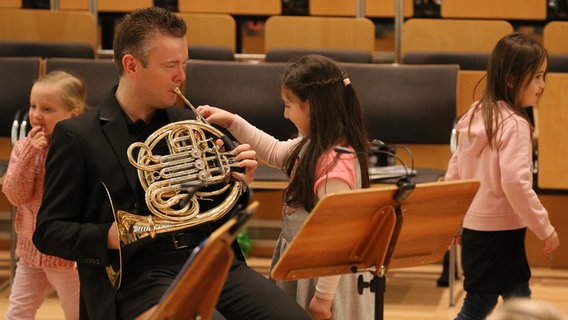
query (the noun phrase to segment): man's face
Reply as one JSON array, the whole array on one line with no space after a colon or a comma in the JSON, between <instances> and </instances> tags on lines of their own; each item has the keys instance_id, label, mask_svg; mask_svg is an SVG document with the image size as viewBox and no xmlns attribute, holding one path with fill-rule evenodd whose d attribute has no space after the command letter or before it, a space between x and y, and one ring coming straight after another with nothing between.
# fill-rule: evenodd
<instances>
[{"instance_id":1,"label":"man's face","mask_svg":"<svg viewBox=\"0 0 568 320\"><path fill-rule=\"evenodd\" d=\"M185 79L185 73L184 68L185 64L188 59L188 45L185 37L179 38L158 34L152 39L148 53L146 66L139 65L139 71L136 75L137 91L150 106L160 108L168 107L176 103L177 96L174 92L174 89L180 86Z\"/></svg>"}]
</instances>

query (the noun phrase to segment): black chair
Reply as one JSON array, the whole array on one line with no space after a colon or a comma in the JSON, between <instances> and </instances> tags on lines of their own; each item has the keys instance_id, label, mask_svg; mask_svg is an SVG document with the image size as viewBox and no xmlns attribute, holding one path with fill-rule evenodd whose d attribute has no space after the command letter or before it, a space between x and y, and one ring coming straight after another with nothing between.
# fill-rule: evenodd
<instances>
[{"instance_id":1,"label":"black chair","mask_svg":"<svg viewBox=\"0 0 568 320\"><path fill-rule=\"evenodd\" d=\"M371 137L393 144L448 144L456 113L458 65L388 65L353 63L340 63L341 68L346 71L356 89L364 111ZM236 62L208 61L196 61L190 60L186 66L187 77L183 94L195 105L206 104L219 106L242 116L256 126L282 140L290 138L296 131L290 121L283 118L283 107L280 98L280 81L287 67L287 63L263 63L253 64Z\"/></svg>"},{"instance_id":2,"label":"black chair","mask_svg":"<svg viewBox=\"0 0 568 320\"><path fill-rule=\"evenodd\" d=\"M373 56L368 51L362 50L334 49L303 49L281 48L276 48L274 49L270 49L266 52L265 59L266 62L286 62L291 61L301 56L309 54L317 54L325 56L338 62L367 63L373 63Z\"/></svg>"},{"instance_id":3,"label":"black chair","mask_svg":"<svg viewBox=\"0 0 568 320\"><path fill-rule=\"evenodd\" d=\"M114 63L111 59L102 59L98 60L92 59L53 58L52 58L48 58L45 62L45 73L55 70L61 70L66 71L76 76L84 81L87 89L87 102L89 106L95 106L101 102L111 90L114 85L118 84L119 77L118 72Z\"/></svg>"},{"instance_id":4,"label":"black chair","mask_svg":"<svg viewBox=\"0 0 568 320\"><path fill-rule=\"evenodd\" d=\"M548 69L549 72L568 73L568 54L552 54L549 56Z\"/></svg>"},{"instance_id":5,"label":"black chair","mask_svg":"<svg viewBox=\"0 0 568 320\"><path fill-rule=\"evenodd\" d=\"M257 127L281 140L289 139L297 133L296 129L291 122L284 118L283 114L284 110L280 95L280 82L286 68L286 64L278 63L264 63L254 64L238 62L214 61L202 61L190 60L186 66L187 79L185 83L184 94L194 106L205 104L217 106L238 114Z\"/></svg>"},{"instance_id":6,"label":"black chair","mask_svg":"<svg viewBox=\"0 0 568 320\"><path fill-rule=\"evenodd\" d=\"M490 54L487 52L457 52L435 51L412 51L405 54L402 59L402 64L458 64L461 70L486 70Z\"/></svg>"},{"instance_id":7,"label":"black chair","mask_svg":"<svg viewBox=\"0 0 568 320\"><path fill-rule=\"evenodd\" d=\"M381 140L388 144L449 144L451 132L456 114L457 87L458 65L404 65L394 66L390 65L342 64L357 92L363 108L370 136Z\"/></svg>"},{"instance_id":8,"label":"black chair","mask_svg":"<svg viewBox=\"0 0 568 320\"><path fill-rule=\"evenodd\" d=\"M0 57L38 57L47 58L51 57L72 58L84 58L95 59L95 54L94 49L87 43L61 42L19 41L0 41Z\"/></svg>"},{"instance_id":9,"label":"black chair","mask_svg":"<svg viewBox=\"0 0 568 320\"><path fill-rule=\"evenodd\" d=\"M34 82L39 77L40 65L40 59L28 57L12 57L14 58L1 57L0 63L0 137L11 137L13 124L16 114L20 110L28 111L29 106L29 95Z\"/></svg>"},{"instance_id":10,"label":"black chair","mask_svg":"<svg viewBox=\"0 0 568 320\"><path fill-rule=\"evenodd\" d=\"M354 64L345 63L340 65L347 74L356 90L363 109L363 114L370 138L380 140L387 151L395 152L399 157L381 159L378 152L377 164L381 166L385 164L403 164L417 169L416 176L412 179L415 183L436 181L444 176L447 162L444 158L450 154L451 134L456 116L458 65L400 65ZM398 179L381 179L382 183L397 183Z\"/></svg>"},{"instance_id":11,"label":"black chair","mask_svg":"<svg viewBox=\"0 0 568 320\"><path fill-rule=\"evenodd\" d=\"M234 53L231 48L222 46L217 46L195 45L191 45L189 48L189 58L192 59L203 60L226 61L235 61Z\"/></svg>"}]
</instances>

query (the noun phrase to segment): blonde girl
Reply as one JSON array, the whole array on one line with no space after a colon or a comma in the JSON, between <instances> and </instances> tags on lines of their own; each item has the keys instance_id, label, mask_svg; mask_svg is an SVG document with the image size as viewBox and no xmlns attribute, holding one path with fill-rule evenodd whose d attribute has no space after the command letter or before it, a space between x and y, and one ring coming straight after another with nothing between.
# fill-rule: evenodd
<instances>
[{"instance_id":1,"label":"blonde girl","mask_svg":"<svg viewBox=\"0 0 568 320\"><path fill-rule=\"evenodd\" d=\"M57 122L79 115L85 109L86 90L83 82L69 73L61 71L53 71L36 80L31 90L30 97L29 118L32 128L26 137L16 142L12 151L7 171L2 186L2 190L8 199L17 209L15 223L15 228L17 235L16 254L19 258L9 298L9 307L5 315L5 319L34 319L37 311L43 302L47 291L52 288L57 291L66 319L79 319L79 281L74 262L47 255L41 254L32 243L32 235L35 229L35 222L42 198L46 156L49 148L50 137Z\"/></svg>"}]
</instances>

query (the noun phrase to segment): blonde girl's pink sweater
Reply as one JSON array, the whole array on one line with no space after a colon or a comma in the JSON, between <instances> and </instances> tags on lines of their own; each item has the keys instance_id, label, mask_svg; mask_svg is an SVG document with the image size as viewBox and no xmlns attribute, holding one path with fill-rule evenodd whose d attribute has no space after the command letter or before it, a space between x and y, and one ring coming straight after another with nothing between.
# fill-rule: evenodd
<instances>
[{"instance_id":1,"label":"blonde girl's pink sweater","mask_svg":"<svg viewBox=\"0 0 568 320\"><path fill-rule=\"evenodd\" d=\"M527 121L512 111L506 104L501 103L503 121L495 131L496 141L490 148L481 113L478 109L475 113L472 108L461 118L457 125L458 135L458 148L451 158L446 175L446 180L468 179L477 179L481 182L480 187L469 208L464 218L463 227L479 231L491 231L512 230L527 227L541 240L546 239L555 231L549 220L548 213L541 203L533 189L532 161L532 145L530 127ZM469 133L470 119L473 119Z\"/></svg>"},{"instance_id":2,"label":"blonde girl's pink sweater","mask_svg":"<svg viewBox=\"0 0 568 320\"><path fill-rule=\"evenodd\" d=\"M45 171L45 164L48 148L39 150L33 147L30 138L27 137L16 142L11 153L9 164L2 185L2 190L11 204L17 207L15 223L15 228L17 235L16 255L24 261L36 267L65 267L69 268L74 267L74 262L51 256L40 253L35 247L32 242L32 236L35 229L36 218L42 200Z\"/></svg>"}]
</instances>

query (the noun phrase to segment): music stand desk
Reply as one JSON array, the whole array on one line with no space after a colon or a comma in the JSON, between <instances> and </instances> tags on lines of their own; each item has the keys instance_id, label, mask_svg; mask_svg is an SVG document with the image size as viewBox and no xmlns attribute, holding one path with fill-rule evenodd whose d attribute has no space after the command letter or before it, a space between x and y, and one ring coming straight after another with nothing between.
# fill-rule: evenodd
<instances>
[{"instance_id":1,"label":"music stand desk","mask_svg":"<svg viewBox=\"0 0 568 320\"><path fill-rule=\"evenodd\" d=\"M272 278L282 280L293 280L359 272L370 272L375 276L370 284L359 283L361 293L362 288L372 286L371 291L375 292L375 319L382 319L384 282L384 277L389 268L403 268L428 264L440 260L448 249L449 244L461 225L464 216L479 186L479 182L475 180L459 180L461 181L438 182L417 184L412 193L401 204L393 199L399 187L393 186L358 190L328 195L321 199L312 212L272 271Z\"/></svg>"}]
</instances>

